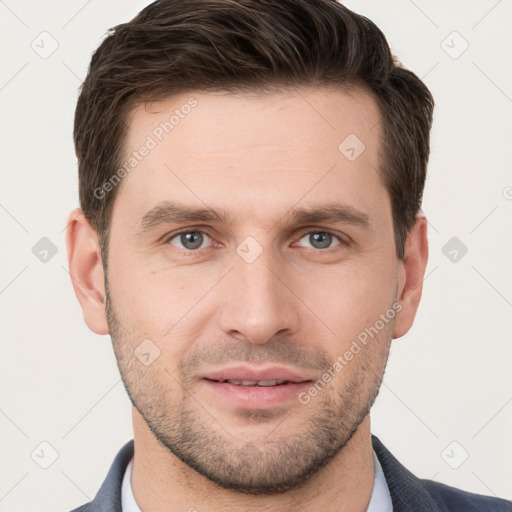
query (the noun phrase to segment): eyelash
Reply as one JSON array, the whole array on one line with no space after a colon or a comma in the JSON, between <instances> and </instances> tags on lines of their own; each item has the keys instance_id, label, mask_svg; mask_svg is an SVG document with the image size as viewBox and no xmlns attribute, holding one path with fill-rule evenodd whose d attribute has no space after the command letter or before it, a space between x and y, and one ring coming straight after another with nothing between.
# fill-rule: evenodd
<instances>
[{"instance_id":1,"label":"eyelash","mask_svg":"<svg viewBox=\"0 0 512 512\"><path fill-rule=\"evenodd\" d=\"M308 231L301 232L298 240L302 239L305 236L314 233L327 233L338 239L338 240L341 243L333 247L324 249L306 248L314 253L331 253L341 249L349 245L349 240L337 233L329 230L315 229L311 229ZM213 236L205 229L187 228L164 237L163 242L170 245L170 241L182 234L195 232L205 234L213 240ZM175 247L181 253L192 254L196 254L207 248L197 249L183 249Z\"/></svg>"}]
</instances>

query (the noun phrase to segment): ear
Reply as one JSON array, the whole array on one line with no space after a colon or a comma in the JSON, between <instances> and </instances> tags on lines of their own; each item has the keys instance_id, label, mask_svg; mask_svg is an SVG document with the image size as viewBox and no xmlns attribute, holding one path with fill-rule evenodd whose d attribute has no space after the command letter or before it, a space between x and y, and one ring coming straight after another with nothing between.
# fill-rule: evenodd
<instances>
[{"instance_id":1,"label":"ear","mask_svg":"<svg viewBox=\"0 0 512 512\"><path fill-rule=\"evenodd\" d=\"M424 276L428 259L427 219L423 213L416 215L416 221L407 237L405 246L404 259L399 262L399 273L397 299L401 306L401 308L396 317L393 334L393 338L398 338L406 334L412 326L421 298Z\"/></svg>"},{"instance_id":2,"label":"ear","mask_svg":"<svg viewBox=\"0 0 512 512\"><path fill-rule=\"evenodd\" d=\"M97 233L92 227L86 218L81 209L75 209L69 214L66 238L69 270L74 290L82 309L85 322L92 331L101 335L109 334L108 322L106 317L104 275L103 267Z\"/></svg>"}]
</instances>

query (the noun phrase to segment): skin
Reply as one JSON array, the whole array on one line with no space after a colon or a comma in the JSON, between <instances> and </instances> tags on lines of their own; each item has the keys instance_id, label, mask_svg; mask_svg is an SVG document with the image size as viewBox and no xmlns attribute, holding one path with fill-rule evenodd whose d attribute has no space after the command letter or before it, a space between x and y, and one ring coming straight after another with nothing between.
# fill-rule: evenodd
<instances>
[{"instance_id":1,"label":"skin","mask_svg":"<svg viewBox=\"0 0 512 512\"><path fill-rule=\"evenodd\" d=\"M201 510L292 511L300 505L306 510L366 511L373 489L374 477L369 412L381 383L392 339L401 337L410 329L418 307L428 255L426 218L419 214L406 242L404 261L396 259L390 198L379 176L380 116L375 99L361 88L346 92L325 88L260 95L192 92L138 108L131 115L126 154L140 147L156 127L192 96L199 103L123 180L114 204L108 258L107 288L97 235L79 209L70 212L67 236L69 267L87 326L97 334L110 334L123 381L132 401L135 452L131 484L138 506L145 511ZM283 365L317 381L360 334L395 304L401 310L306 405L294 399L272 408L244 409L218 397L200 378L203 372L229 364ZM195 207L224 208L234 222L193 222L167 223L141 233L141 217L159 202L177 200ZM368 215L367 227L345 221L291 224L287 215L293 207L321 207L335 200ZM349 134L355 134L367 147L355 161L349 161L337 148ZM150 339L161 353L148 367L133 355L143 339ZM250 264L235 251L247 236L254 237L263 252ZM197 250L172 235L183 228L206 233ZM334 233L322 247L309 233Z\"/></svg>"}]
</instances>

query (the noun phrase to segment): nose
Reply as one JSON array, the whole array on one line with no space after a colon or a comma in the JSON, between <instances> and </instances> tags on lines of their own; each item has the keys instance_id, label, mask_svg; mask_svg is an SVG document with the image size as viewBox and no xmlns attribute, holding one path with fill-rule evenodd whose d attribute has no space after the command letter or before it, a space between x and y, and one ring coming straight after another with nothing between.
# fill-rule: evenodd
<instances>
[{"instance_id":1,"label":"nose","mask_svg":"<svg viewBox=\"0 0 512 512\"><path fill-rule=\"evenodd\" d=\"M219 291L225 298L222 304L219 316L220 327L225 334L238 339L243 338L255 344L265 344L277 334L282 335L294 333L299 327L300 317L299 313L300 301L294 294L290 274L282 263L278 262L272 255L270 250L264 250L254 262L248 262L236 254L233 263L233 268L223 282L223 289ZM295 274L297 269L291 269Z\"/></svg>"}]
</instances>

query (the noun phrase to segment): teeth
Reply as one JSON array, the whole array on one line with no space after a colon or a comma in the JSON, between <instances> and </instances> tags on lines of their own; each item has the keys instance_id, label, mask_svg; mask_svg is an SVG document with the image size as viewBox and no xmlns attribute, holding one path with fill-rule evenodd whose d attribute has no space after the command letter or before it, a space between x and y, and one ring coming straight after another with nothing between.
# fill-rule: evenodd
<instances>
[{"instance_id":1,"label":"teeth","mask_svg":"<svg viewBox=\"0 0 512 512\"><path fill-rule=\"evenodd\" d=\"M273 386L277 385L282 384L287 381L281 380L269 380L267 381L258 381L258 385L261 386L265 387L266 386Z\"/></svg>"},{"instance_id":2,"label":"teeth","mask_svg":"<svg viewBox=\"0 0 512 512\"><path fill-rule=\"evenodd\" d=\"M255 386L266 387L278 385L288 382L284 380L277 380L257 381L253 381L229 380L221 381L223 382L227 382L234 385L251 386Z\"/></svg>"}]
</instances>

